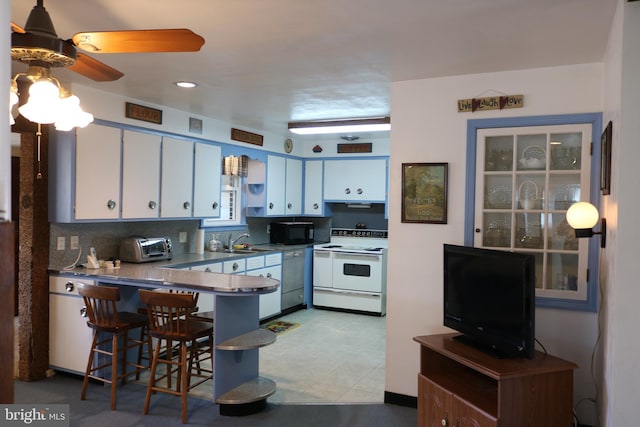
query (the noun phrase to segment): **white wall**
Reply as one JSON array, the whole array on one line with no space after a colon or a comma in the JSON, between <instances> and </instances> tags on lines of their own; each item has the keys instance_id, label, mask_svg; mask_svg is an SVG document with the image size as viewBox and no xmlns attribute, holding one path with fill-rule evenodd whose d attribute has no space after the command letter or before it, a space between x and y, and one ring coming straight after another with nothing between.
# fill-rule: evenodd
<instances>
[{"instance_id":1,"label":"white wall","mask_svg":"<svg viewBox=\"0 0 640 427\"><path fill-rule=\"evenodd\" d=\"M389 231L386 390L395 393L416 396L419 348L412 336L445 332L442 321L442 242L463 244L465 176L466 123L468 119L595 112L602 111L602 64L581 65L398 82L392 84L392 128L390 153ZM596 339L596 314L548 309L537 309L536 335L550 353L576 362L581 366L576 372L574 395L577 399L594 394L589 372L589 358ZM401 199L401 164L407 162L449 162L449 192L448 225L400 223ZM502 93L524 95L524 109L470 113L458 113L456 100Z\"/></svg>"},{"instance_id":2,"label":"white wall","mask_svg":"<svg viewBox=\"0 0 640 427\"><path fill-rule=\"evenodd\" d=\"M638 394L640 390L640 372L637 368L639 352L638 340L640 288L638 281L640 274L640 265L637 258L640 231L636 225L640 203L640 193L638 189L638 168L640 156L640 126L638 102L640 97L640 5L619 0L606 57L605 90L605 120L612 120L613 130L612 194L605 198L605 214L607 218L610 238L603 259L606 275L604 279L607 295L605 302L606 321L605 326L605 364L602 426L629 426L638 424Z\"/></svg>"}]
</instances>

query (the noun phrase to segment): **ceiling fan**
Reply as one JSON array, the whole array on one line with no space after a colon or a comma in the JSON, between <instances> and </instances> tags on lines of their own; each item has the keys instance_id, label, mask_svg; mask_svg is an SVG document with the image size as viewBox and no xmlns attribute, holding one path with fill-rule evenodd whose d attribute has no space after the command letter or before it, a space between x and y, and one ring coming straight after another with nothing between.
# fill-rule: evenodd
<instances>
[{"instance_id":1,"label":"ceiling fan","mask_svg":"<svg viewBox=\"0 0 640 427\"><path fill-rule=\"evenodd\" d=\"M205 41L202 37L188 29L165 29L83 32L74 34L71 39L63 40L57 36L51 19L43 4L43 0L37 0L27 19L24 28L12 22L12 36L11 51L12 59L37 67L66 67L75 72L95 81L113 81L123 77L123 73L88 55L78 52L78 48L93 53L141 53L164 52L198 52Z\"/></svg>"}]
</instances>

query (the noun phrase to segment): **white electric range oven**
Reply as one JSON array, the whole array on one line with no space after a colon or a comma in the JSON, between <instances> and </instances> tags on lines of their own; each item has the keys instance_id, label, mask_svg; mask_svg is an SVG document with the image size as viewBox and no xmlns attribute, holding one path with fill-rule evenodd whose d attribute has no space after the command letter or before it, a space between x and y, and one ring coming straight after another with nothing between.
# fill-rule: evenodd
<instances>
[{"instance_id":1,"label":"white electric range oven","mask_svg":"<svg viewBox=\"0 0 640 427\"><path fill-rule=\"evenodd\" d=\"M331 308L382 315L386 314L386 283L387 245L388 232L383 230L353 229L335 228L331 230L331 239L329 243L314 245L313 306Z\"/></svg>"}]
</instances>

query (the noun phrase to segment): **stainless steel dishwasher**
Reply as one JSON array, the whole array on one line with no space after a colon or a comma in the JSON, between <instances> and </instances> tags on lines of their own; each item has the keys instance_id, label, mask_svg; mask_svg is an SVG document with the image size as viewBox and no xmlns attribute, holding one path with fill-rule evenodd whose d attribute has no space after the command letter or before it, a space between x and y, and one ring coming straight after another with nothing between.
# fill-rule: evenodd
<instances>
[{"instance_id":1,"label":"stainless steel dishwasher","mask_svg":"<svg viewBox=\"0 0 640 427\"><path fill-rule=\"evenodd\" d=\"M281 286L282 294L281 310L283 311L303 304L304 300L304 274L305 252L304 248L300 249L288 249L283 251L282 276Z\"/></svg>"}]
</instances>

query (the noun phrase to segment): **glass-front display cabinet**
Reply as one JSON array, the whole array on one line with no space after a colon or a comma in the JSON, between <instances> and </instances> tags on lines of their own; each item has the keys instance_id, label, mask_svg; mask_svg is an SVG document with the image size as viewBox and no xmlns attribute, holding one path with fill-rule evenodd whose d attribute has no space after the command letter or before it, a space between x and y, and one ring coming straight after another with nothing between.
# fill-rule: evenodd
<instances>
[{"instance_id":1,"label":"glass-front display cabinet","mask_svg":"<svg viewBox=\"0 0 640 427\"><path fill-rule=\"evenodd\" d=\"M536 294L543 297L585 300L587 292L588 266L588 239L578 239L564 217L570 205L580 200L589 200L592 126L588 124L478 129L476 143L476 159L474 230L474 246L535 254L536 260Z\"/></svg>"}]
</instances>

